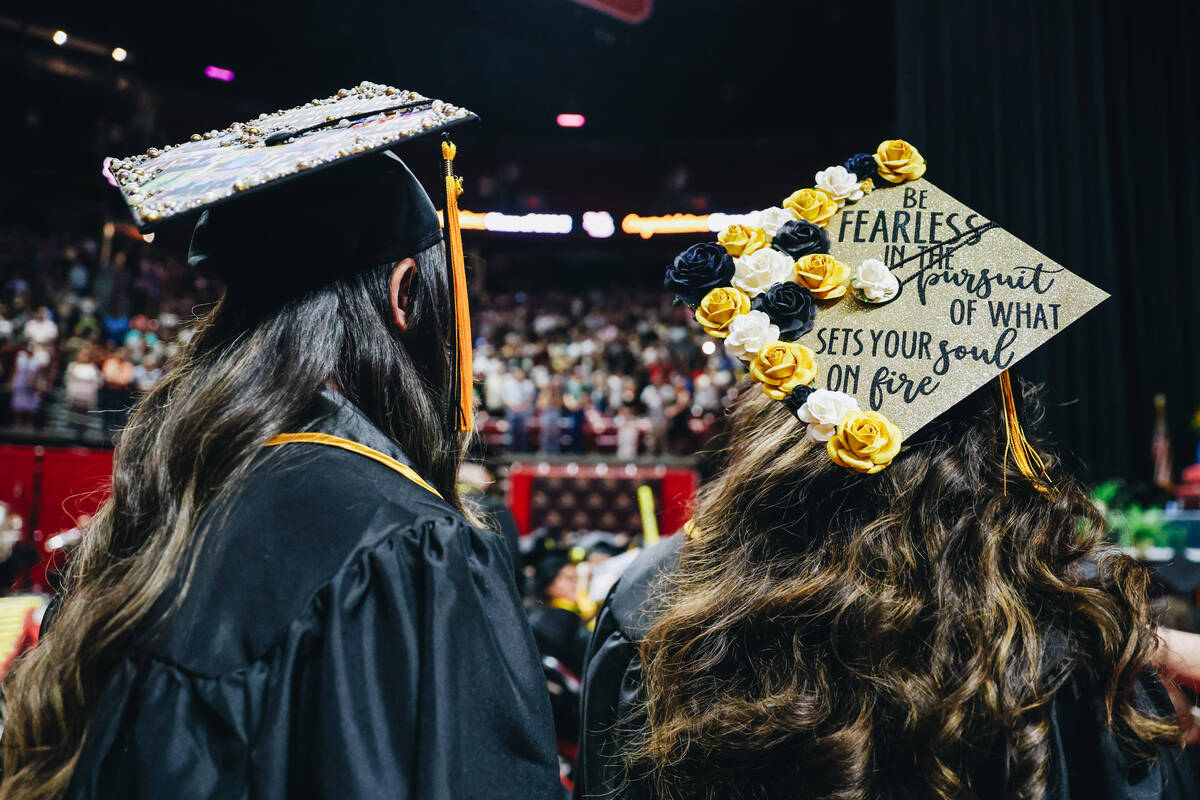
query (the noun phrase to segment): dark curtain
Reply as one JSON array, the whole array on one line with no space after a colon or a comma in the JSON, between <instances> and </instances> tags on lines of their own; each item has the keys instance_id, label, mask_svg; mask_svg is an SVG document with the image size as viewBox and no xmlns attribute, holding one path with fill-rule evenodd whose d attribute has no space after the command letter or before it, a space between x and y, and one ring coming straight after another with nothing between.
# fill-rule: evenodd
<instances>
[{"instance_id":1,"label":"dark curtain","mask_svg":"<svg viewBox=\"0 0 1200 800\"><path fill-rule=\"evenodd\" d=\"M896 11L898 129L895 134L916 144L930 163L927 178L1112 295L1111 299L1018 365L1017 374L1046 384L1048 404L1045 432L1078 461L1069 464L1092 479L1115 477L1150 480L1155 393L1166 394L1176 472L1195 460L1197 436L1188 425L1200 402L1200 135L1196 31L1184 4L1147 2L1098 3L1081 0L1011 0L992 2L898 0Z\"/></svg>"}]
</instances>

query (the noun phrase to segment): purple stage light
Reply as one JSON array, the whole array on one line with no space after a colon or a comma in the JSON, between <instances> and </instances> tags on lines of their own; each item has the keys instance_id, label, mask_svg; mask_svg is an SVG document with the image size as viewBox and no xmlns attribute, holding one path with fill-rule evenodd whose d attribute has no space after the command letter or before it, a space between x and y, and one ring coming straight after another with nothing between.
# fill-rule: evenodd
<instances>
[{"instance_id":1,"label":"purple stage light","mask_svg":"<svg viewBox=\"0 0 1200 800\"><path fill-rule=\"evenodd\" d=\"M225 82L232 82L235 77L235 73L231 70L210 65L205 67L204 73L209 78Z\"/></svg>"}]
</instances>

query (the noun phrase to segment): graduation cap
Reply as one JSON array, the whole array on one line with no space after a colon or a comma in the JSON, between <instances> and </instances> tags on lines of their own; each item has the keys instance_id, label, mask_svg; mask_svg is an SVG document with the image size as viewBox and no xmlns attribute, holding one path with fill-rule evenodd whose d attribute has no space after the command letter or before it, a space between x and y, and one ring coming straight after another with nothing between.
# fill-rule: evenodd
<instances>
[{"instance_id":1,"label":"graduation cap","mask_svg":"<svg viewBox=\"0 0 1200 800\"><path fill-rule=\"evenodd\" d=\"M868 474L886 468L904 440L990 380L999 378L1010 448L1018 467L1040 490L1047 491L1040 462L1023 435L1007 370L1108 297L1105 293L925 180L926 162L915 147L901 140L888 140L873 154L860 154L817 173L812 187L801 188L775 206L755 213L720 232L717 242L699 243L678 256L667 271L666 285L694 309L696 320L711 334L725 340L727 351L741 359L766 393L786 404L807 427L808 437L824 444L835 463Z\"/></svg>"},{"instance_id":2,"label":"graduation cap","mask_svg":"<svg viewBox=\"0 0 1200 800\"><path fill-rule=\"evenodd\" d=\"M579 561L572 553L573 548L566 540L562 530L556 527L550 527L535 531L521 540L520 546L527 593L537 596L542 595L547 587L552 583L564 567Z\"/></svg>"},{"instance_id":3,"label":"graduation cap","mask_svg":"<svg viewBox=\"0 0 1200 800\"><path fill-rule=\"evenodd\" d=\"M412 140L441 136L446 217L445 228L456 327L455 368L459 375L451 412L453 425L464 432L473 426L470 321L457 204L462 182L452 171L456 148L447 138L447 130L478 117L461 107L392 86L366 82L331 96L191 136L189 141L105 162L139 229L148 233L163 225L196 220L188 263L202 272L233 283L272 284L274 278L286 278L292 286L320 285L343 275L409 257L437 243L443 237L440 219L429 196L400 158L390 151Z\"/></svg>"},{"instance_id":4,"label":"graduation cap","mask_svg":"<svg viewBox=\"0 0 1200 800\"><path fill-rule=\"evenodd\" d=\"M602 531L592 531L580 537L576 546L583 549L588 556L594 553L599 553L608 557L616 556L626 551L629 545L628 537Z\"/></svg>"}]
</instances>

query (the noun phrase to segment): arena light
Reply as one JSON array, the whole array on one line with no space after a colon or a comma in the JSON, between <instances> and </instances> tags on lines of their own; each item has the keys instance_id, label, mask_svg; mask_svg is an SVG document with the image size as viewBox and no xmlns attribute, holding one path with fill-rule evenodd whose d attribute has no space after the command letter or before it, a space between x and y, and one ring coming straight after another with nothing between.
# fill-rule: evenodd
<instances>
[{"instance_id":1,"label":"arena light","mask_svg":"<svg viewBox=\"0 0 1200 800\"><path fill-rule=\"evenodd\" d=\"M573 218L566 214L552 214L532 213L520 215L511 215L498 212L488 212L484 217L484 229L493 232L554 234L569 234L573 228Z\"/></svg>"},{"instance_id":2,"label":"arena light","mask_svg":"<svg viewBox=\"0 0 1200 800\"><path fill-rule=\"evenodd\" d=\"M582 216L582 227L592 238L608 238L614 235L616 229L614 219L608 211L587 211Z\"/></svg>"},{"instance_id":3,"label":"arena light","mask_svg":"<svg viewBox=\"0 0 1200 800\"><path fill-rule=\"evenodd\" d=\"M551 234L556 235L569 234L573 229L573 218L567 214L552 214L534 213L514 215L497 212L477 212L466 210L460 210L460 227L464 230L478 230L501 233ZM438 210L439 222L444 226L443 212Z\"/></svg>"},{"instance_id":4,"label":"arena light","mask_svg":"<svg viewBox=\"0 0 1200 800\"><path fill-rule=\"evenodd\" d=\"M569 128L579 128L585 126L586 120L585 115L574 113L561 113L556 116L556 122L558 126Z\"/></svg>"},{"instance_id":5,"label":"arena light","mask_svg":"<svg viewBox=\"0 0 1200 800\"><path fill-rule=\"evenodd\" d=\"M55 45L62 46L68 41L68 34L62 30L56 30L51 37L52 41Z\"/></svg>"},{"instance_id":6,"label":"arena light","mask_svg":"<svg viewBox=\"0 0 1200 800\"><path fill-rule=\"evenodd\" d=\"M110 185L114 187L119 186L111 170L111 164L116 160L112 157L105 157L102 163L102 167L101 174Z\"/></svg>"},{"instance_id":7,"label":"arena light","mask_svg":"<svg viewBox=\"0 0 1200 800\"><path fill-rule=\"evenodd\" d=\"M232 70L226 69L211 65L207 65L204 70L204 73L208 78L224 82L231 82L235 79L235 74Z\"/></svg>"},{"instance_id":8,"label":"arena light","mask_svg":"<svg viewBox=\"0 0 1200 800\"><path fill-rule=\"evenodd\" d=\"M708 216L708 231L719 233L727 227L734 224L739 224L757 227L762 223L757 213L743 214L731 214L715 212Z\"/></svg>"},{"instance_id":9,"label":"arena light","mask_svg":"<svg viewBox=\"0 0 1200 800\"><path fill-rule=\"evenodd\" d=\"M623 218L621 227L625 233L640 236L644 239L648 239L657 234L671 233L675 234L686 233L709 232L708 215L678 214L663 216L649 216L645 217L634 214L628 214Z\"/></svg>"},{"instance_id":10,"label":"arena light","mask_svg":"<svg viewBox=\"0 0 1200 800\"><path fill-rule=\"evenodd\" d=\"M116 47L112 50L111 55L112 59L117 62L123 62L128 58L128 53L123 47Z\"/></svg>"},{"instance_id":11,"label":"arena light","mask_svg":"<svg viewBox=\"0 0 1200 800\"><path fill-rule=\"evenodd\" d=\"M636 214L627 214L622 221L622 230L626 233L647 239L656 234L672 234L718 232L733 224L759 225L757 213L743 214L714 213L700 215L679 213L661 216L640 216Z\"/></svg>"},{"instance_id":12,"label":"arena light","mask_svg":"<svg viewBox=\"0 0 1200 800\"><path fill-rule=\"evenodd\" d=\"M133 224L127 223L116 223L109 221L104 224L102 229L103 237L107 240L111 240L114 236L119 235L126 237L135 241L141 241L147 243L153 242L155 237L155 233L141 233Z\"/></svg>"}]
</instances>

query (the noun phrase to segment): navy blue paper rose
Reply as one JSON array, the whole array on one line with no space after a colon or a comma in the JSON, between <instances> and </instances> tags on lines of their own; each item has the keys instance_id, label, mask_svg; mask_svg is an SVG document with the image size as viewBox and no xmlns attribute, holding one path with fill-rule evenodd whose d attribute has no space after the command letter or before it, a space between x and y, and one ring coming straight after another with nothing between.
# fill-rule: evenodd
<instances>
[{"instance_id":1,"label":"navy blue paper rose","mask_svg":"<svg viewBox=\"0 0 1200 800\"><path fill-rule=\"evenodd\" d=\"M784 405L795 415L798 415L800 409L805 403L814 390L812 386L806 385L801 385L794 388L788 396L783 401Z\"/></svg>"},{"instance_id":2,"label":"navy blue paper rose","mask_svg":"<svg viewBox=\"0 0 1200 800\"><path fill-rule=\"evenodd\" d=\"M817 308L811 290L791 281L775 284L752 299L751 308L766 313L772 323L779 327L781 341L793 341L812 329L816 318Z\"/></svg>"},{"instance_id":3,"label":"navy blue paper rose","mask_svg":"<svg viewBox=\"0 0 1200 800\"><path fill-rule=\"evenodd\" d=\"M693 308L697 306L706 294L714 288L730 285L735 269L733 259L722 245L716 242L704 242L692 246L678 255L671 266L667 268L664 281L665 287L676 294L681 300Z\"/></svg>"},{"instance_id":4,"label":"navy blue paper rose","mask_svg":"<svg viewBox=\"0 0 1200 800\"><path fill-rule=\"evenodd\" d=\"M866 153L860 153L850 157L844 164L845 169L855 175L860 181L874 177L877 173L878 166L873 155Z\"/></svg>"},{"instance_id":5,"label":"navy blue paper rose","mask_svg":"<svg viewBox=\"0 0 1200 800\"><path fill-rule=\"evenodd\" d=\"M785 253L795 260L814 253L828 253L830 246L829 235L825 229L805 220L791 220L780 225L772 242L772 247Z\"/></svg>"}]
</instances>

